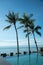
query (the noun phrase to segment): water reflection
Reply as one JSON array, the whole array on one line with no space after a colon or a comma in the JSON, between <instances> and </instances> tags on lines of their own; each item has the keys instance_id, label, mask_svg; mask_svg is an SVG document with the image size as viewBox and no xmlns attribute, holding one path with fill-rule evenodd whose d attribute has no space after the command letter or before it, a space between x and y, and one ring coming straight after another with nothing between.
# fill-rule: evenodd
<instances>
[{"instance_id":1,"label":"water reflection","mask_svg":"<svg viewBox=\"0 0 43 65\"><path fill-rule=\"evenodd\" d=\"M29 55L29 64L27 65L38 65L38 54L34 55L33 53L33 55Z\"/></svg>"},{"instance_id":2,"label":"water reflection","mask_svg":"<svg viewBox=\"0 0 43 65\"><path fill-rule=\"evenodd\" d=\"M38 53L36 56L36 65L38 65Z\"/></svg>"},{"instance_id":3,"label":"water reflection","mask_svg":"<svg viewBox=\"0 0 43 65\"><path fill-rule=\"evenodd\" d=\"M17 57L17 65L19 65L19 57Z\"/></svg>"},{"instance_id":4,"label":"water reflection","mask_svg":"<svg viewBox=\"0 0 43 65\"><path fill-rule=\"evenodd\" d=\"M31 55L28 56L29 62L29 64L27 65L31 65Z\"/></svg>"},{"instance_id":5,"label":"water reflection","mask_svg":"<svg viewBox=\"0 0 43 65\"><path fill-rule=\"evenodd\" d=\"M34 55L36 56L32 55L29 55L29 64L27 65L33 65L31 64L36 65L38 65L38 54Z\"/></svg>"},{"instance_id":6,"label":"water reflection","mask_svg":"<svg viewBox=\"0 0 43 65\"><path fill-rule=\"evenodd\" d=\"M17 65L39 65L38 62L38 54L33 54L29 55L26 55L18 57L17 58Z\"/></svg>"}]
</instances>

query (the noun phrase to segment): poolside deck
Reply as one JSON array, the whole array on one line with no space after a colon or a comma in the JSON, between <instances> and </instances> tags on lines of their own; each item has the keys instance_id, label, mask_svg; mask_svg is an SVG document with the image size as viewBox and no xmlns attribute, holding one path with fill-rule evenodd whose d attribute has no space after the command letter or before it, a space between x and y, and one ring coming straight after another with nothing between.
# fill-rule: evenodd
<instances>
[{"instance_id":1,"label":"poolside deck","mask_svg":"<svg viewBox=\"0 0 43 65\"><path fill-rule=\"evenodd\" d=\"M0 65L12 65L10 64L2 57L0 57Z\"/></svg>"}]
</instances>

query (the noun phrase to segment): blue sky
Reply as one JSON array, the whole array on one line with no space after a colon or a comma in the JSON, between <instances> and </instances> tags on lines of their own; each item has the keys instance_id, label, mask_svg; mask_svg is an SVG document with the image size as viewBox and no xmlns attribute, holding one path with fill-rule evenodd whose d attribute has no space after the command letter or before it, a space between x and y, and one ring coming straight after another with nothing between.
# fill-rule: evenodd
<instances>
[{"instance_id":1,"label":"blue sky","mask_svg":"<svg viewBox=\"0 0 43 65\"><path fill-rule=\"evenodd\" d=\"M42 28L40 32L42 33L42 35L40 38L37 34L36 37L37 41L39 46L40 44L43 45L43 0L0 0L0 46L11 46L16 45L16 39L15 30L13 26L8 30L7 31L3 31L3 28L7 26L8 25L10 24L5 21L6 20L6 16L5 15L10 11L14 11L16 14L18 12L21 17L24 12L28 14L34 13L32 14L34 15L33 18L36 19L35 24L36 25L40 25ZM20 45L24 45L27 44L27 38L25 38L25 35L22 30L23 29L19 30L18 29L19 41ZM32 35L30 35L30 41L31 45L34 45L34 43ZM18 24L17 25L18 27ZM31 43L31 41L32 41L32 42Z\"/></svg>"}]
</instances>

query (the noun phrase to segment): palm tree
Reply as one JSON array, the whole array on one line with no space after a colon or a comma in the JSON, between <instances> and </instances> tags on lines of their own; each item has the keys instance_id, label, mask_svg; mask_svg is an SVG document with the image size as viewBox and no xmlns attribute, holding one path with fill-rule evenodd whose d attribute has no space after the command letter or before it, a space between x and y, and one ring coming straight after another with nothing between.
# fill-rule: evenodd
<instances>
[{"instance_id":1,"label":"palm tree","mask_svg":"<svg viewBox=\"0 0 43 65\"><path fill-rule=\"evenodd\" d=\"M36 47L38 53L38 49L37 42L35 37L35 33L36 33L40 36L41 36L41 32L40 34L39 29L41 29L41 26L37 25L35 28L34 24L32 27L31 25L32 35L33 33L34 40Z\"/></svg>"},{"instance_id":2,"label":"palm tree","mask_svg":"<svg viewBox=\"0 0 43 65\"><path fill-rule=\"evenodd\" d=\"M34 40L36 47L38 53L38 49L37 42L35 37L35 33L37 33L40 37L41 35L42 34L38 31L41 29L41 26L37 25L36 28L34 24L35 19L30 19L29 21L29 25L26 27L29 27L33 35Z\"/></svg>"},{"instance_id":3,"label":"palm tree","mask_svg":"<svg viewBox=\"0 0 43 65\"><path fill-rule=\"evenodd\" d=\"M18 32L16 27L16 23L18 18L18 15L16 14L13 13L15 12L9 12L7 16L6 14L7 20L5 20L11 24L7 26L3 29L6 30L4 29L9 29L13 24L15 29L16 34L17 44L17 52L19 57L19 45L18 36Z\"/></svg>"},{"instance_id":4,"label":"palm tree","mask_svg":"<svg viewBox=\"0 0 43 65\"><path fill-rule=\"evenodd\" d=\"M31 33L30 27L29 23L30 25L30 19L33 15L34 14L30 14L29 17L24 13L23 18L19 18L19 20L22 25L23 26L21 26L17 29L24 27L25 30L24 31L26 34L27 39L28 37L28 45L29 55L31 53L30 48L29 36L30 32ZM31 20L33 20L32 18Z\"/></svg>"}]
</instances>

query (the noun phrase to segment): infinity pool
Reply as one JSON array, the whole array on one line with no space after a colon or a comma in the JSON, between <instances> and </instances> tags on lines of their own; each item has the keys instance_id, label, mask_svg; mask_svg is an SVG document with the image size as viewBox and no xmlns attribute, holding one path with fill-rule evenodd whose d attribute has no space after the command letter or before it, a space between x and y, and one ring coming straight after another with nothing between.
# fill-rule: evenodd
<instances>
[{"instance_id":1,"label":"infinity pool","mask_svg":"<svg viewBox=\"0 0 43 65\"><path fill-rule=\"evenodd\" d=\"M32 55L25 54L27 55L20 55L19 59L17 56L14 56L10 57L12 56L4 58L7 60L5 61L7 61L12 65L43 65L43 55L42 57L39 53L38 55L35 53L30 54Z\"/></svg>"}]
</instances>

